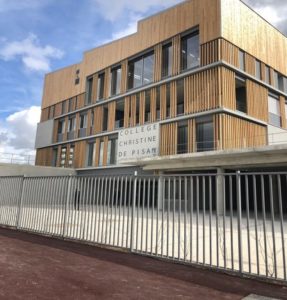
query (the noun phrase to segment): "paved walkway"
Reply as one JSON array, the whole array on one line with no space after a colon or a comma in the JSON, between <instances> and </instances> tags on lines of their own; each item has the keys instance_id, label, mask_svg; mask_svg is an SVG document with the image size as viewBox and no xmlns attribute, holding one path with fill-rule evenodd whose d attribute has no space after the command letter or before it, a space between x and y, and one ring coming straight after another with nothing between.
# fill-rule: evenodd
<instances>
[{"instance_id":1,"label":"paved walkway","mask_svg":"<svg viewBox=\"0 0 287 300\"><path fill-rule=\"evenodd\" d=\"M283 299L287 299L287 288L245 279L234 277L219 273L203 270L189 266L178 265L136 255L117 252L100 248L28 234L0 228L0 299L92 299L213 299L241 299L250 294L259 294L266 296Z\"/></svg>"}]
</instances>

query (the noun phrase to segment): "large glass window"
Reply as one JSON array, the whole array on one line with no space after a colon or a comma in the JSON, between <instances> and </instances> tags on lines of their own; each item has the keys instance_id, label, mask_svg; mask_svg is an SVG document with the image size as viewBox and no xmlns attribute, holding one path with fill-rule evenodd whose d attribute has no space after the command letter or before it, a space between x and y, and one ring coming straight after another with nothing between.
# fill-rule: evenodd
<instances>
[{"instance_id":1,"label":"large glass window","mask_svg":"<svg viewBox=\"0 0 287 300\"><path fill-rule=\"evenodd\" d=\"M48 117L49 119L53 119L54 118L55 106L53 105L49 107L49 112Z\"/></svg>"},{"instance_id":2,"label":"large glass window","mask_svg":"<svg viewBox=\"0 0 287 300\"><path fill-rule=\"evenodd\" d=\"M86 103L84 104L88 105L92 103L92 99L93 87L93 77L91 77L87 79L86 92Z\"/></svg>"},{"instance_id":3,"label":"large glass window","mask_svg":"<svg viewBox=\"0 0 287 300\"><path fill-rule=\"evenodd\" d=\"M124 100L121 100L116 103L115 121L115 127L116 129L121 128L124 126L124 109L125 105L124 104Z\"/></svg>"},{"instance_id":4,"label":"large glass window","mask_svg":"<svg viewBox=\"0 0 287 300\"><path fill-rule=\"evenodd\" d=\"M98 75L98 84L97 89L98 87L97 92L97 99L99 100L103 99L104 95L104 89L105 77L105 73L102 73Z\"/></svg>"},{"instance_id":5,"label":"large glass window","mask_svg":"<svg viewBox=\"0 0 287 300\"><path fill-rule=\"evenodd\" d=\"M171 76L172 72L172 43L170 43L168 44L163 46L162 51L162 75L163 79L165 77Z\"/></svg>"},{"instance_id":6,"label":"large glass window","mask_svg":"<svg viewBox=\"0 0 287 300\"><path fill-rule=\"evenodd\" d=\"M181 115L184 114L184 80L182 79L177 81L177 115Z\"/></svg>"},{"instance_id":7,"label":"large glass window","mask_svg":"<svg viewBox=\"0 0 287 300\"><path fill-rule=\"evenodd\" d=\"M178 126L177 141L177 154L181 154L189 152L188 151L188 128L187 124L181 124Z\"/></svg>"},{"instance_id":8,"label":"large glass window","mask_svg":"<svg viewBox=\"0 0 287 300\"><path fill-rule=\"evenodd\" d=\"M197 31L189 35L183 37L181 41L181 64L182 70L191 69L199 66L200 62L200 57L199 32Z\"/></svg>"},{"instance_id":9,"label":"large glass window","mask_svg":"<svg viewBox=\"0 0 287 300\"><path fill-rule=\"evenodd\" d=\"M150 122L150 112L151 96L151 92L152 91L148 90L145 93L145 123Z\"/></svg>"},{"instance_id":10,"label":"large glass window","mask_svg":"<svg viewBox=\"0 0 287 300\"><path fill-rule=\"evenodd\" d=\"M277 89L279 89L279 75L277 71L274 71L273 76L274 74L274 87Z\"/></svg>"},{"instance_id":11,"label":"large glass window","mask_svg":"<svg viewBox=\"0 0 287 300\"><path fill-rule=\"evenodd\" d=\"M58 148L54 148L53 151L52 162L52 166L55 167L57 166L58 154Z\"/></svg>"},{"instance_id":12,"label":"large glass window","mask_svg":"<svg viewBox=\"0 0 287 300\"><path fill-rule=\"evenodd\" d=\"M133 61L129 62L128 69L128 88L130 89L139 87L153 82L154 64L154 53L152 52L148 54L137 59Z\"/></svg>"},{"instance_id":13,"label":"large glass window","mask_svg":"<svg viewBox=\"0 0 287 300\"><path fill-rule=\"evenodd\" d=\"M60 167L64 168L66 164L67 149L66 147L62 147L61 150L60 165Z\"/></svg>"},{"instance_id":14,"label":"large glass window","mask_svg":"<svg viewBox=\"0 0 287 300\"><path fill-rule=\"evenodd\" d=\"M64 114L68 111L66 111L67 105L67 101L63 101L62 104L62 114Z\"/></svg>"},{"instance_id":15,"label":"large glass window","mask_svg":"<svg viewBox=\"0 0 287 300\"><path fill-rule=\"evenodd\" d=\"M206 151L210 151L214 149L214 128L212 119L206 118L201 119L197 120L196 125L196 133L197 151L200 152Z\"/></svg>"},{"instance_id":16,"label":"large glass window","mask_svg":"<svg viewBox=\"0 0 287 300\"><path fill-rule=\"evenodd\" d=\"M236 79L236 109L239 111L246 113L247 111L246 91L246 84L245 80L241 79Z\"/></svg>"},{"instance_id":17,"label":"large glass window","mask_svg":"<svg viewBox=\"0 0 287 300\"><path fill-rule=\"evenodd\" d=\"M279 100L276 96L269 94L268 99L269 118L269 123L272 125L279 127L281 126L281 120L280 105Z\"/></svg>"},{"instance_id":18,"label":"large glass window","mask_svg":"<svg viewBox=\"0 0 287 300\"><path fill-rule=\"evenodd\" d=\"M115 68L111 70L111 96L119 94L121 89L121 77L122 71L120 66Z\"/></svg>"}]
</instances>

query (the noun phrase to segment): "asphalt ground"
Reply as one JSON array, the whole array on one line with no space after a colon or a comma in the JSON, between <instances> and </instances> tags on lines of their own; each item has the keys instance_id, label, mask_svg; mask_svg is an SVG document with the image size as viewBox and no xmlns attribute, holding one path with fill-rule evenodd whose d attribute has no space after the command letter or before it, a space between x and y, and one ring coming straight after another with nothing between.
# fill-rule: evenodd
<instances>
[{"instance_id":1,"label":"asphalt ground","mask_svg":"<svg viewBox=\"0 0 287 300\"><path fill-rule=\"evenodd\" d=\"M241 299L250 294L255 294L280 299L287 299L287 287L229 275L195 267L163 261L134 254L121 252L73 242L35 235L4 228L0 228L0 299L70 299L189 299Z\"/></svg>"}]
</instances>

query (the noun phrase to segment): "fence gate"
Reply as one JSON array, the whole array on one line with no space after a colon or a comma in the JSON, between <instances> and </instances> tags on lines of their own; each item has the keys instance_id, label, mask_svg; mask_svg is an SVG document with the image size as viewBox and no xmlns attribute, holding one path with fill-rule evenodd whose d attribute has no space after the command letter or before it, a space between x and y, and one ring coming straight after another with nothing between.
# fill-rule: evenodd
<instances>
[{"instance_id":1,"label":"fence gate","mask_svg":"<svg viewBox=\"0 0 287 300\"><path fill-rule=\"evenodd\" d=\"M27 177L0 177L0 225L9 226L28 231L127 249L133 252L194 264L272 279L287 283L286 271L287 223L287 173L234 173L229 174L176 175L170 176L111 176Z\"/></svg>"}]
</instances>

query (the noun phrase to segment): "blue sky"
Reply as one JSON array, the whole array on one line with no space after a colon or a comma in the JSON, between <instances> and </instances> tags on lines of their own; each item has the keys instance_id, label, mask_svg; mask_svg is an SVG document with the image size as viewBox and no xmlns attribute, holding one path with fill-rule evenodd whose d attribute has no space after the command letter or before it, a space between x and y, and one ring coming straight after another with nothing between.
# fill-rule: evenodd
<instances>
[{"instance_id":1,"label":"blue sky","mask_svg":"<svg viewBox=\"0 0 287 300\"><path fill-rule=\"evenodd\" d=\"M1 94L0 101L0 152L33 153L35 130L39 117L44 74L50 71L81 61L83 52L110 40L122 37L135 31L137 21L142 18L182 1L180 0L63 0L0 0L0 90ZM284 30L286 7L285 1L277 0L245 0L252 6Z\"/></svg>"}]
</instances>

